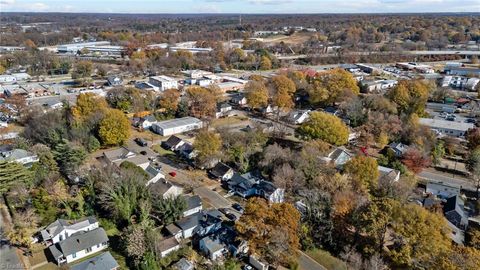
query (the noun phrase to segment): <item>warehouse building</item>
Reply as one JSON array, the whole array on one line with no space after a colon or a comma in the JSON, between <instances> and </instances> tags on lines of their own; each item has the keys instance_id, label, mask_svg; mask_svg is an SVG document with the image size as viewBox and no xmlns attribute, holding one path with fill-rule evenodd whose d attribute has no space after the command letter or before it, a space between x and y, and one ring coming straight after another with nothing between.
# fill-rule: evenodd
<instances>
[{"instance_id":1,"label":"warehouse building","mask_svg":"<svg viewBox=\"0 0 480 270\"><path fill-rule=\"evenodd\" d=\"M163 121L155 123L151 126L152 131L162 136L168 136L185 132L194 130L199 129L203 127L203 122L197 118L191 117L185 117L181 118Z\"/></svg>"},{"instance_id":2,"label":"warehouse building","mask_svg":"<svg viewBox=\"0 0 480 270\"><path fill-rule=\"evenodd\" d=\"M422 125L427 126L431 129L441 134L438 135L445 135L455 137L463 137L468 129L474 128L474 124L470 123L466 123L450 121L437 119L424 118L420 118L418 122Z\"/></svg>"},{"instance_id":3,"label":"warehouse building","mask_svg":"<svg viewBox=\"0 0 480 270\"><path fill-rule=\"evenodd\" d=\"M149 80L148 84L149 83L154 86L158 87L161 90L159 91L164 91L168 89L178 89L178 83L176 79L167 76L161 75L162 76L158 76L150 77Z\"/></svg>"}]
</instances>

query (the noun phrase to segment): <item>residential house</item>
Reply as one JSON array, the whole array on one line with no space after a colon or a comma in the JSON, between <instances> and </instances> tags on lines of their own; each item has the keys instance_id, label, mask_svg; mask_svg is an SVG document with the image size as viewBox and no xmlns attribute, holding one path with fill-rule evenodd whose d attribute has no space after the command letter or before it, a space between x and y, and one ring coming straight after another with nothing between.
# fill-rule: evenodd
<instances>
[{"instance_id":1,"label":"residential house","mask_svg":"<svg viewBox=\"0 0 480 270\"><path fill-rule=\"evenodd\" d=\"M390 149L394 151L396 157L402 157L405 152L407 151L408 147L408 145L406 145L400 142L393 142L388 145L388 146Z\"/></svg>"},{"instance_id":2,"label":"residential house","mask_svg":"<svg viewBox=\"0 0 480 270\"><path fill-rule=\"evenodd\" d=\"M231 168L227 165L221 162L218 162L210 171L209 169L209 174L212 178L219 179L222 181L226 181L230 180L233 176L234 172L232 168Z\"/></svg>"},{"instance_id":3,"label":"residential house","mask_svg":"<svg viewBox=\"0 0 480 270\"><path fill-rule=\"evenodd\" d=\"M180 227L181 234L181 238L186 239L191 238L194 234L200 224L200 220L202 216L202 212L197 212L190 215L186 216L179 220L175 222L175 224L179 229ZM169 231L172 235L177 236L178 232L175 233L175 230L171 230L173 231Z\"/></svg>"},{"instance_id":4,"label":"residential house","mask_svg":"<svg viewBox=\"0 0 480 270\"><path fill-rule=\"evenodd\" d=\"M123 84L123 79L119 76L111 76L107 77L107 82L109 86L119 86Z\"/></svg>"},{"instance_id":5,"label":"residential house","mask_svg":"<svg viewBox=\"0 0 480 270\"><path fill-rule=\"evenodd\" d=\"M176 251L176 250L180 249L180 244L176 238L174 237L167 237L169 238L162 239L158 244L158 248L160 252L161 257L165 257L172 252Z\"/></svg>"},{"instance_id":6,"label":"residential house","mask_svg":"<svg viewBox=\"0 0 480 270\"><path fill-rule=\"evenodd\" d=\"M301 124L305 122L305 121L309 119L310 113L312 111L308 110L297 110L289 114L289 122L293 123L294 124Z\"/></svg>"},{"instance_id":7,"label":"residential house","mask_svg":"<svg viewBox=\"0 0 480 270\"><path fill-rule=\"evenodd\" d=\"M99 227L99 224L95 217L91 216L78 220L74 220L70 221L62 219L58 219L46 227L44 230L40 231L41 241L48 245L52 245L64 240L75 233L89 231L93 230Z\"/></svg>"},{"instance_id":8,"label":"residential house","mask_svg":"<svg viewBox=\"0 0 480 270\"><path fill-rule=\"evenodd\" d=\"M0 161L12 162L16 162L24 165L29 166L36 162L40 161L39 160L38 156L33 153L23 149L14 149L10 146L6 145L8 146L4 146L0 147Z\"/></svg>"},{"instance_id":9,"label":"residential house","mask_svg":"<svg viewBox=\"0 0 480 270\"><path fill-rule=\"evenodd\" d=\"M221 243L219 239L208 236L203 238L199 241L199 248L209 259L214 261L224 256L227 252L227 247L222 243Z\"/></svg>"},{"instance_id":10,"label":"residential house","mask_svg":"<svg viewBox=\"0 0 480 270\"><path fill-rule=\"evenodd\" d=\"M195 150L192 143L185 141L185 143L181 146L177 150L179 154L183 157L188 160L192 160L198 155L198 151Z\"/></svg>"},{"instance_id":11,"label":"residential house","mask_svg":"<svg viewBox=\"0 0 480 270\"><path fill-rule=\"evenodd\" d=\"M458 195L448 198L443 208L443 211L445 216L447 220L460 229L465 230L468 225L468 216L464 209L464 202L462 198Z\"/></svg>"},{"instance_id":12,"label":"residential house","mask_svg":"<svg viewBox=\"0 0 480 270\"><path fill-rule=\"evenodd\" d=\"M156 183L161 179L165 179L165 175L161 172L161 167L158 165L157 165L150 163L148 167L145 170L145 171L148 175L148 180L146 185L148 186L154 183Z\"/></svg>"},{"instance_id":13,"label":"residential house","mask_svg":"<svg viewBox=\"0 0 480 270\"><path fill-rule=\"evenodd\" d=\"M194 270L194 266L193 263L184 258L182 258L177 262L173 264L172 269L175 270Z\"/></svg>"},{"instance_id":14,"label":"residential house","mask_svg":"<svg viewBox=\"0 0 480 270\"><path fill-rule=\"evenodd\" d=\"M231 97L230 101L231 103L239 106L243 106L247 105L247 100L243 93L238 93L238 94Z\"/></svg>"},{"instance_id":15,"label":"residential house","mask_svg":"<svg viewBox=\"0 0 480 270\"><path fill-rule=\"evenodd\" d=\"M232 111L232 105L229 104L225 102L223 103L221 103L217 104L217 108L216 115L215 113L216 118L219 118L228 116L229 112Z\"/></svg>"},{"instance_id":16,"label":"residential house","mask_svg":"<svg viewBox=\"0 0 480 270\"><path fill-rule=\"evenodd\" d=\"M335 116L340 117L341 114L341 110L339 108L330 106L325 108L322 110L326 113L331 114Z\"/></svg>"},{"instance_id":17,"label":"residential house","mask_svg":"<svg viewBox=\"0 0 480 270\"><path fill-rule=\"evenodd\" d=\"M173 236L174 237L178 240L182 239L183 235L183 233L182 229L175 224L176 223L172 223L166 226L165 225L165 229L169 236Z\"/></svg>"},{"instance_id":18,"label":"residential house","mask_svg":"<svg viewBox=\"0 0 480 270\"><path fill-rule=\"evenodd\" d=\"M392 88L398 84L398 81L394 80L376 80L374 81L362 81L362 85L365 90L369 93L373 92L382 93L386 91L387 90Z\"/></svg>"},{"instance_id":19,"label":"residential house","mask_svg":"<svg viewBox=\"0 0 480 270\"><path fill-rule=\"evenodd\" d=\"M135 126L143 129L146 130L150 129L153 124L157 122L158 122L154 116L152 115L148 115L146 116L141 118L136 122Z\"/></svg>"},{"instance_id":20,"label":"residential house","mask_svg":"<svg viewBox=\"0 0 480 270\"><path fill-rule=\"evenodd\" d=\"M49 247L49 250L55 260L56 264L70 263L81 259L87 256L91 255L108 247L108 238L103 228L97 228L92 230L83 232L83 231L76 233L61 241Z\"/></svg>"},{"instance_id":21,"label":"residential house","mask_svg":"<svg viewBox=\"0 0 480 270\"><path fill-rule=\"evenodd\" d=\"M284 196L285 190L281 188L276 187L272 182L262 180L257 184L255 186L255 194L262 197L271 203L282 203L284 200Z\"/></svg>"},{"instance_id":22,"label":"residential house","mask_svg":"<svg viewBox=\"0 0 480 270\"><path fill-rule=\"evenodd\" d=\"M436 196L440 198L445 199L455 196L460 195L461 188L459 186L451 184L443 183L438 183L428 182L426 186L426 193L428 193Z\"/></svg>"},{"instance_id":23,"label":"residential house","mask_svg":"<svg viewBox=\"0 0 480 270\"><path fill-rule=\"evenodd\" d=\"M383 181L389 183L398 181L400 178L400 171L382 166L378 166L379 176L379 181Z\"/></svg>"},{"instance_id":24,"label":"residential house","mask_svg":"<svg viewBox=\"0 0 480 270\"><path fill-rule=\"evenodd\" d=\"M199 216L200 220L199 221L199 226L197 230L194 232L199 236L203 236L211 234L216 232L221 229L222 222L222 218L223 214L219 211L216 209L213 209L209 210L203 210L202 212L202 216Z\"/></svg>"},{"instance_id":25,"label":"residential house","mask_svg":"<svg viewBox=\"0 0 480 270\"><path fill-rule=\"evenodd\" d=\"M175 185L164 179L161 180L156 182L149 185L148 186L148 190L149 188L151 194L154 196L160 197L164 199L173 198L175 198L183 194L183 188L179 186Z\"/></svg>"},{"instance_id":26,"label":"residential house","mask_svg":"<svg viewBox=\"0 0 480 270\"><path fill-rule=\"evenodd\" d=\"M187 207L184 211L183 214L185 217L191 215L192 215L201 211L203 207L202 204L201 198L197 195L189 196L191 195L185 195L184 198L185 199L187 203Z\"/></svg>"},{"instance_id":27,"label":"residential house","mask_svg":"<svg viewBox=\"0 0 480 270\"><path fill-rule=\"evenodd\" d=\"M111 252L106 252L96 256L88 259L80 263L71 266L69 270L119 270L120 268L119 264L117 262L110 253Z\"/></svg>"},{"instance_id":28,"label":"residential house","mask_svg":"<svg viewBox=\"0 0 480 270\"><path fill-rule=\"evenodd\" d=\"M353 154L349 152L346 148L342 147L337 147L332 151L325 157L320 157L321 160L327 163L332 164L337 168L341 168L348 161L353 157Z\"/></svg>"},{"instance_id":29,"label":"residential house","mask_svg":"<svg viewBox=\"0 0 480 270\"><path fill-rule=\"evenodd\" d=\"M147 156L142 155L138 155L127 148L125 147L121 147L119 148L103 152L103 156L108 165L109 164L119 166L122 164L120 163L127 161L132 163L140 167L145 170L150 165L150 161Z\"/></svg>"},{"instance_id":30,"label":"residential house","mask_svg":"<svg viewBox=\"0 0 480 270\"><path fill-rule=\"evenodd\" d=\"M262 179L258 177L257 177L250 172L242 175L235 173L234 174L228 183L228 188L236 194L244 198L252 196L256 194L256 192L255 185Z\"/></svg>"},{"instance_id":31,"label":"residential house","mask_svg":"<svg viewBox=\"0 0 480 270\"><path fill-rule=\"evenodd\" d=\"M180 138L174 135L171 135L167 140L162 142L162 147L167 150L173 151L177 151L184 143L185 145L185 141L184 141Z\"/></svg>"}]
</instances>

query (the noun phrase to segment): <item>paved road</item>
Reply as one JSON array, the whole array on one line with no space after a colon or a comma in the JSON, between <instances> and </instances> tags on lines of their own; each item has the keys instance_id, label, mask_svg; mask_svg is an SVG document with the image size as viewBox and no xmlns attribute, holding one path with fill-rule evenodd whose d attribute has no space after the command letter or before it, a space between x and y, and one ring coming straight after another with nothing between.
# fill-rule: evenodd
<instances>
[{"instance_id":1,"label":"paved road","mask_svg":"<svg viewBox=\"0 0 480 270\"><path fill-rule=\"evenodd\" d=\"M442 174L425 170L420 173L416 175L421 179L431 182L436 183L442 183L451 184L459 186L463 189L475 192L476 188L473 182L469 179L458 176L454 178L452 177L448 174Z\"/></svg>"},{"instance_id":2,"label":"paved road","mask_svg":"<svg viewBox=\"0 0 480 270\"><path fill-rule=\"evenodd\" d=\"M299 266L301 270L327 270L327 269L314 260L302 251L298 251L300 252L298 260Z\"/></svg>"},{"instance_id":3,"label":"paved road","mask_svg":"<svg viewBox=\"0 0 480 270\"><path fill-rule=\"evenodd\" d=\"M23 265L20 261L16 252L16 248L9 245L5 237L4 232L4 218L2 214L2 210L0 207L0 270L15 270L24 269Z\"/></svg>"},{"instance_id":4,"label":"paved road","mask_svg":"<svg viewBox=\"0 0 480 270\"><path fill-rule=\"evenodd\" d=\"M209 203L215 208L219 209L220 208L228 208L231 206L232 202L222 196L217 192L212 190L207 187L203 186L200 186L194 190L194 193L198 195L203 199Z\"/></svg>"}]
</instances>

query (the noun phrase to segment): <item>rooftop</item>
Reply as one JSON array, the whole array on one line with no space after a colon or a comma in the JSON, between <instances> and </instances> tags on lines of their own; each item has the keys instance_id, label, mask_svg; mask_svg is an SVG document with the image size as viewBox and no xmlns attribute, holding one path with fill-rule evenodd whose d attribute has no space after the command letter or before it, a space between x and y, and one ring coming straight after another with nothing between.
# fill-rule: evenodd
<instances>
[{"instance_id":1,"label":"rooftop","mask_svg":"<svg viewBox=\"0 0 480 270\"><path fill-rule=\"evenodd\" d=\"M167 129L179 127L183 126L196 124L201 123L201 120L198 119L193 117L185 117L183 118L179 118L163 121L155 123L154 125L159 127L163 129Z\"/></svg>"},{"instance_id":2,"label":"rooftop","mask_svg":"<svg viewBox=\"0 0 480 270\"><path fill-rule=\"evenodd\" d=\"M427 118L420 118L418 122L422 125L428 126L432 128L438 128L454 130L466 131L469 129L474 128L474 124L470 123L457 122L444 120Z\"/></svg>"},{"instance_id":3,"label":"rooftop","mask_svg":"<svg viewBox=\"0 0 480 270\"><path fill-rule=\"evenodd\" d=\"M80 263L74 265L69 268L72 270L110 270L115 269L119 267L119 265L110 253L111 252L106 252L91 258Z\"/></svg>"}]
</instances>

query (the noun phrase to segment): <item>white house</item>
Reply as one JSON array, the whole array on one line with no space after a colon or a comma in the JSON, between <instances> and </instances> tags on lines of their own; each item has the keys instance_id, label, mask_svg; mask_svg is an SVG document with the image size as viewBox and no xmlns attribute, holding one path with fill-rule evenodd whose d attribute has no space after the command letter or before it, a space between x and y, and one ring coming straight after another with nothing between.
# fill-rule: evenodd
<instances>
[{"instance_id":1,"label":"white house","mask_svg":"<svg viewBox=\"0 0 480 270\"><path fill-rule=\"evenodd\" d=\"M91 255L102 250L106 249L108 246L108 238L103 228L98 228L88 231L84 231L76 233L70 236L64 240L50 246L49 250L58 265L59 264L70 263Z\"/></svg>"},{"instance_id":2,"label":"white house","mask_svg":"<svg viewBox=\"0 0 480 270\"><path fill-rule=\"evenodd\" d=\"M161 144L163 148L172 151L176 151L180 149L186 142L180 138L174 135L171 135L167 140L162 142Z\"/></svg>"},{"instance_id":3,"label":"white house","mask_svg":"<svg viewBox=\"0 0 480 270\"><path fill-rule=\"evenodd\" d=\"M165 257L172 252L176 251L176 250L180 249L180 245L178 241L175 237L171 237L163 239L158 243L161 257Z\"/></svg>"},{"instance_id":4,"label":"white house","mask_svg":"<svg viewBox=\"0 0 480 270\"><path fill-rule=\"evenodd\" d=\"M146 184L148 186L154 183L156 183L161 179L165 179L165 175L161 172L161 168L150 163L148 167L145 170L145 171L148 175L148 179L149 178Z\"/></svg>"},{"instance_id":5,"label":"white house","mask_svg":"<svg viewBox=\"0 0 480 270\"><path fill-rule=\"evenodd\" d=\"M310 116L310 110L298 110L289 114L289 121L295 124L301 124L308 120Z\"/></svg>"},{"instance_id":6,"label":"white house","mask_svg":"<svg viewBox=\"0 0 480 270\"><path fill-rule=\"evenodd\" d=\"M353 156L346 148L342 147L337 147L332 151L325 157L320 157L321 160L327 163L332 163L335 167L339 168L343 166L348 160L350 160Z\"/></svg>"},{"instance_id":7,"label":"white house","mask_svg":"<svg viewBox=\"0 0 480 270\"><path fill-rule=\"evenodd\" d=\"M262 180L256 185L255 186L255 194L264 198L271 203L282 203L284 200L284 196L285 190L277 187L272 183L268 181Z\"/></svg>"},{"instance_id":8,"label":"white house","mask_svg":"<svg viewBox=\"0 0 480 270\"><path fill-rule=\"evenodd\" d=\"M222 181L227 181L233 177L234 171L232 168L225 164L221 162L218 162L209 172L210 175L214 178L219 179Z\"/></svg>"},{"instance_id":9,"label":"white house","mask_svg":"<svg viewBox=\"0 0 480 270\"><path fill-rule=\"evenodd\" d=\"M215 239L209 236L202 238L199 242L199 248L209 259L214 261L222 257L228 251L226 246L219 241L219 239L215 238Z\"/></svg>"},{"instance_id":10,"label":"white house","mask_svg":"<svg viewBox=\"0 0 480 270\"><path fill-rule=\"evenodd\" d=\"M142 128L146 130L150 129L153 124L157 122L158 122L154 116L153 115L150 115L143 117L138 121L137 126Z\"/></svg>"},{"instance_id":11,"label":"white house","mask_svg":"<svg viewBox=\"0 0 480 270\"><path fill-rule=\"evenodd\" d=\"M178 89L178 83L176 79L174 78L162 75L160 76L149 77L149 83L159 88L160 91L164 91L168 89Z\"/></svg>"},{"instance_id":12,"label":"white house","mask_svg":"<svg viewBox=\"0 0 480 270\"><path fill-rule=\"evenodd\" d=\"M225 117L223 116L228 116L228 112L232 111L232 106L230 104L226 103L219 103L221 104L217 104L216 118Z\"/></svg>"},{"instance_id":13,"label":"white house","mask_svg":"<svg viewBox=\"0 0 480 270\"><path fill-rule=\"evenodd\" d=\"M120 166L122 162L123 162L127 161L136 165L140 167L145 170L148 169L146 168L150 165L150 161L147 156L142 155L138 155L127 148L125 147L121 147L119 148L103 152L103 156L107 164L113 164L117 166Z\"/></svg>"},{"instance_id":14,"label":"white house","mask_svg":"<svg viewBox=\"0 0 480 270\"><path fill-rule=\"evenodd\" d=\"M397 182L400 178L400 171L390 168L382 166L378 166L379 176L379 180L383 179L389 182Z\"/></svg>"},{"instance_id":15,"label":"white house","mask_svg":"<svg viewBox=\"0 0 480 270\"><path fill-rule=\"evenodd\" d=\"M64 240L75 233L89 231L93 230L99 227L99 224L95 217L91 216L83 219L77 220L68 221L63 219L59 219L55 221L49 225L43 230L40 233L43 242L49 245L57 243Z\"/></svg>"},{"instance_id":16,"label":"white house","mask_svg":"<svg viewBox=\"0 0 480 270\"><path fill-rule=\"evenodd\" d=\"M175 198L179 196L183 193L183 188L179 186L175 185L164 179L161 180L150 184L149 183L148 187L152 195L156 196L164 198L162 199Z\"/></svg>"},{"instance_id":17,"label":"white house","mask_svg":"<svg viewBox=\"0 0 480 270\"><path fill-rule=\"evenodd\" d=\"M20 163L24 165L28 165L39 161L39 160L38 156L28 151L21 149L12 149L8 147L0 150L0 161L15 162L16 162Z\"/></svg>"},{"instance_id":18,"label":"white house","mask_svg":"<svg viewBox=\"0 0 480 270\"><path fill-rule=\"evenodd\" d=\"M187 202L187 208L184 210L183 215L184 217L192 215L199 212L203 209L203 207L201 199L198 195L190 196L185 195L184 197Z\"/></svg>"},{"instance_id":19,"label":"white house","mask_svg":"<svg viewBox=\"0 0 480 270\"><path fill-rule=\"evenodd\" d=\"M159 122L152 124L152 131L162 136L168 136L185 132L194 130L199 129L203 127L203 122L197 118L191 117L183 117L185 118L180 118L169 120Z\"/></svg>"}]
</instances>

